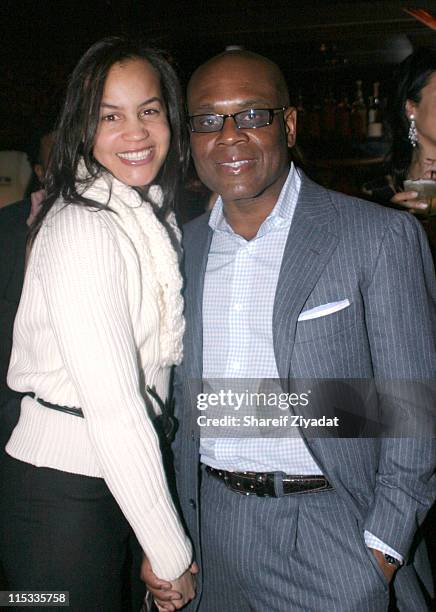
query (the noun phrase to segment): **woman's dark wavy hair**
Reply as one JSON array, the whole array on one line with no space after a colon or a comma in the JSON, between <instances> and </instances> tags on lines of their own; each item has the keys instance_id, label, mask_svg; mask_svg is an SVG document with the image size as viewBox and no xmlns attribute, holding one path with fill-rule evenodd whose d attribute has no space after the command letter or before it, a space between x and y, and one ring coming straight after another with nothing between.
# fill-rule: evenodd
<instances>
[{"instance_id":1,"label":"woman's dark wavy hair","mask_svg":"<svg viewBox=\"0 0 436 612\"><path fill-rule=\"evenodd\" d=\"M142 59L148 61L159 76L161 89L171 131L171 141L168 155L155 181L162 187L164 198L164 205L155 212L163 220L175 205L178 189L188 162L189 153L182 102L182 94L177 75L162 51L148 47L142 42L120 37L110 37L101 40L92 45L82 57L73 71L68 85L65 102L56 127L56 140L53 147L46 179L47 196L32 226L30 234L33 238L38 231L44 218L57 198L61 197L67 203L93 207L101 209L108 206L81 196L83 189L106 170L93 156L93 148L100 115L100 107L104 86L110 69L115 63L135 59ZM78 182L77 172L79 161L83 159L89 174L89 178ZM144 185L145 189L136 189L145 200L148 190Z\"/></svg>"},{"instance_id":2,"label":"woman's dark wavy hair","mask_svg":"<svg viewBox=\"0 0 436 612\"><path fill-rule=\"evenodd\" d=\"M397 188L402 188L402 184L407 175L412 160L413 148L408 138L409 124L406 114L406 101L410 100L416 103L420 103L422 89L427 85L432 75L436 70L436 51L425 47L416 50L399 65L394 78L397 85L393 100L391 116L392 140L391 158L393 182Z\"/></svg>"}]
</instances>

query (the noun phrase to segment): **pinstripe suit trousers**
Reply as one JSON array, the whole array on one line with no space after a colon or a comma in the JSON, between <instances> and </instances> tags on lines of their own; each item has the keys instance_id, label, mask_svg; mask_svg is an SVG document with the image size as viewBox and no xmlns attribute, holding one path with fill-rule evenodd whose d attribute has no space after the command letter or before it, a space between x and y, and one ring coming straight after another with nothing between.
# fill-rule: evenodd
<instances>
[{"instance_id":1,"label":"pinstripe suit trousers","mask_svg":"<svg viewBox=\"0 0 436 612\"><path fill-rule=\"evenodd\" d=\"M363 529L335 491L331 491L270 498L261 498L237 494L203 471L201 494L201 528L203 571L203 592L198 610L204 612L384 612L388 609L389 588L371 552L364 543Z\"/></svg>"}]
</instances>

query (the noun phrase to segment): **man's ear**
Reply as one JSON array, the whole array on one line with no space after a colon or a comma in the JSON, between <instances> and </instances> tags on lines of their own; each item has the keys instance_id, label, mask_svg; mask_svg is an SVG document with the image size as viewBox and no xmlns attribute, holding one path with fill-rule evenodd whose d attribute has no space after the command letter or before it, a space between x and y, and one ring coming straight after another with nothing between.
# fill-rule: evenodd
<instances>
[{"instance_id":1,"label":"man's ear","mask_svg":"<svg viewBox=\"0 0 436 612\"><path fill-rule=\"evenodd\" d=\"M285 127L287 136L287 142L289 149L295 145L296 137L297 116L297 112L295 107L287 107L284 112Z\"/></svg>"}]
</instances>

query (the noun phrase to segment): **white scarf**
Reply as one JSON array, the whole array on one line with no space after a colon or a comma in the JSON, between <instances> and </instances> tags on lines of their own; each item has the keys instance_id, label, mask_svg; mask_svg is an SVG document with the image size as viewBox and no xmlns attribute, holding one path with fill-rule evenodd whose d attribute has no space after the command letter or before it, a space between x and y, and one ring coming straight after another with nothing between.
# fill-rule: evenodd
<instances>
[{"instance_id":1,"label":"white scarf","mask_svg":"<svg viewBox=\"0 0 436 612\"><path fill-rule=\"evenodd\" d=\"M142 268L151 281L161 315L160 328L161 366L169 366L180 363L182 358L182 343L185 324L183 314L183 299L181 293L183 282L179 267L178 256L173 246L167 229L158 219L150 202L142 200L139 194L131 187L121 182L106 171L102 176L96 179L82 192L83 186L77 185L82 195L104 205L108 202L108 207L114 211L121 227L135 245L142 245L138 250ZM148 196L154 205L160 207L163 202L162 189L157 185L152 185L149 189ZM172 210L167 217L166 223L173 233L176 240L180 244L181 235ZM83 179L87 172L83 161L78 168L78 176Z\"/></svg>"}]
</instances>

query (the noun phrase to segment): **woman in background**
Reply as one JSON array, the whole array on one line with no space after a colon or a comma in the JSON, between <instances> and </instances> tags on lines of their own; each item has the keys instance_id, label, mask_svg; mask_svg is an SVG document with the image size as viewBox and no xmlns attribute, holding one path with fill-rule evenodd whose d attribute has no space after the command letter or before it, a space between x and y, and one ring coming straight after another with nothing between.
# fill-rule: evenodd
<instances>
[{"instance_id":1,"label":"woman in background","mask_svg":"<svg viewBox=\"0 0 436 612\"><path fill-rule=\"evenodd\" d=\"M403 192L403 184L406 179L416 180L422 178L436 178L436 52L426 48L420 48L407 57L399 66L395 76L396 89L392 97L390 119L392 135L392 142L387 172L383 180L376 180L365 185L363 190L368 197L383 204L391 204L417 211L425 211L428 207L427 202L419 202L417 192Z\"/></svg>"},{"instance_id":2,"label":"woman in background","mask_svg":"<svg viewBox=\"0 0 436 612\"><path fill-rule=\"evenodd\" d=\"M147 387L164 402L168 394L171 367L181 361L183 326L181 280L175 246L180 238L172 210L180 172L187 155L178 81L172 68L159 52L115 37L98 42L85 53L72 74L58 128L46 184L48 195L32 228L32 244L20 305L17 314L8 383L12 389L26 394L22 401L20 420L7 445L0 490L1 517L0 550L10 590L70 591L70 608L76 612L121 612L122 573L129 535L132 528L157 575L172 582L175 589L182 594L178 607L189 601L195 594L190 570L192 549L175 509L166 483L157 436L147 409L158 407L146 392Z\"/></svg>"},{"instance_id":3,"label":"woman in background","mask_svg":"<svg viewBox=\"0 0 436 612\"><path fill-rule=\"evenodd\" d=\"M436 226L434 218L427 218L429 203L420 200L416 191L404 191L404 180L432 179L436 181L436 53L430 49L420 48L405 59L398 68L395 81L398 85L392 98L391 109L392 146L386 175L382 178L365 184L362 189L367 198L382 204L402 209L407 208L413 213L424 215L420 219L428 236L434 259L436 260ZM436 202L432 202L432 215L435 211Z\"/></svg>"},{"instance_id":4,"label":"woman in background","mask_svg":"<svg viewBox=\"0 0 436 612\"><path fill-rule=\"evenodd\" d=\"M392 148L392 173L393 185L398 192L391 199L392 203L415 209L426 209L429 204L417 202L417 192L402 192L404 180L432 179L436 179L436 53L430 49L422 48L417 50L404 60L398 70L398 87L397 94L393 101L392 124L393 137Z\"/></svg>"}]
</instances>

